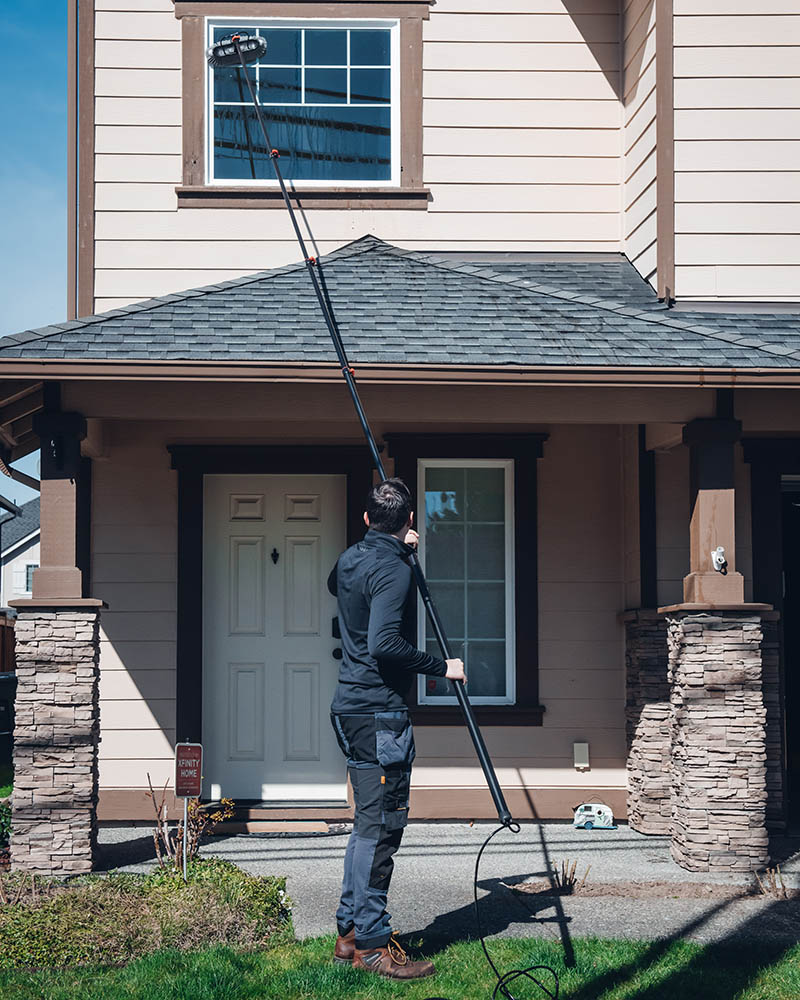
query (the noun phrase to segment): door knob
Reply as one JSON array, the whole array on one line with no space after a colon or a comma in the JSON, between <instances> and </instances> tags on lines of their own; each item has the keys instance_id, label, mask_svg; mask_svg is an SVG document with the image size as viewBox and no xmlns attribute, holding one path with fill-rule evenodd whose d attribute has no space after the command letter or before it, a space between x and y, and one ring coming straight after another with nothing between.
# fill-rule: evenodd
<instances>
[{"instance_id":1,"label":"door knob","mask_svg":"<svg viewBox=\"0 0 800 1000\"><path fill-rule=\"evenodd\" d=\"M332 651L332 655L335 660L341 660L343 657L343 651L339 646Z\"/></svg>"}]
</instances>

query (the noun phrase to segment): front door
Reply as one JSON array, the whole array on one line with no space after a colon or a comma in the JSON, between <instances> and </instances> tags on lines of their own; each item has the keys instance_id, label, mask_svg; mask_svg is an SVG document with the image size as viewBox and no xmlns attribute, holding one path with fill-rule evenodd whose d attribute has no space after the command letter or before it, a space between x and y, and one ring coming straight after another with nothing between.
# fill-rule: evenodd
<instances>
[{"instance_id":1,"label":"front door","mask_svg":"<svg viewBox=\"0 0 800 1000\"><path fill-rule=\"evenodd\" d=\"M279 803L345 802L345 764L330 727L329 708L338 675L338 662L332 654L339 644L331 635L337 604L326 588L327 577L345 543L345 476L206 475L205 479L204 524L204 582L203 740L206 752L204 790L206 796Z\"/></svg>"}]
</instances>

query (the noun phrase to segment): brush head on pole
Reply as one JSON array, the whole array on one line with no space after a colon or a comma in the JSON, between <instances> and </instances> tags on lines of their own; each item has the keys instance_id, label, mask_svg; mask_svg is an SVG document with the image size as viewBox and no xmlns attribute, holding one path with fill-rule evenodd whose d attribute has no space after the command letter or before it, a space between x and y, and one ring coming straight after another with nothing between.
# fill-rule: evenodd
<instances>
[{"instance_id":1,"label":"brush head on pole","mask_svg":"<svg viewBox=\"0 0 800 1000\"><path fill-rule=\"evenodd\" d=\"M267 43L264 37L242 34L235 34L216 42L207 49L206 56L209 65L217 67L236 65L240 65L240 59L236 43L243 59L246 64L257 62L266 53Z\"/></svg>"}]
</instances>

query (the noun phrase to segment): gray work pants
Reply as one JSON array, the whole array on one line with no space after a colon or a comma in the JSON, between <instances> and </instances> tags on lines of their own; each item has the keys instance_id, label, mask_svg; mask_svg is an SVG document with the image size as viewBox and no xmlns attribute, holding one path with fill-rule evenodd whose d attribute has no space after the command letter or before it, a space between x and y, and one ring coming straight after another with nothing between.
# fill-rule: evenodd
<instances>
[{"instance_id":1,"label":"gray work pants","mask_svg":"<svg viewBox=\"0 0 800 1000\"><path fill-rule=\"evenodd\" d=\"M390 915L386 912L387 894L394 866L393 857L400 845L404 828L407 823L411 767L415 754L412 727L406 710L355 715L332 715L332 723L340 746L346 757L355 803L354 827L346 849L341 899L336 915L339 933L343 935L355 927L356 948L367 949L384 946L391 936Z\"/></svg>"}]
</instances>

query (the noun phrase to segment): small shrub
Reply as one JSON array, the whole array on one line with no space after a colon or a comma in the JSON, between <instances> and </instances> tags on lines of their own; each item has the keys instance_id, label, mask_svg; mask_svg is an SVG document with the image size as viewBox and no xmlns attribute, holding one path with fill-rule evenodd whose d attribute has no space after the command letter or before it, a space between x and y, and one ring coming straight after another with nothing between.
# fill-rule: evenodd
<instances>
[{"instance_id":1,"label":"small shrub","mask_svg":"<svg viewBox=\"0 0 800 1000\"><path fill-rule=\"evenodd\" d=\"M557 862L552 862L553 871L551 880L554 887L560 894L571 894L574 892L578 892L583 888L589 873L591 866L588 865L585 872L579 883L576 872L577 866L577 861L571 862L568 860L561 862L561 866L560 870Z\"/></svg>"},{"instance_id":2,"label":"small shrub","mask_svg":"<svg viewBox=\"0 0 800 1000\"><path fill-rule=\"evenodd\" d=\"M115 873L108 876L81 876L66 883L20 875L0 876L0 949L0 969L123 963L162 948L195 949L217 944L246 948L284 943L292 937L291 905L285 893L285 879L249 875L230 862L215 859L194 861L189 865L187 884L176 869L163 868L145 876Z\"/></svg>"},{"instance_id":3,"label":"small shrub","mask_svg":"<svg viewBox=\"0 0 800 1000\"><path fill-rule=\"evenodd\" d=\"M0 849L5 848L9 843L11 831L11 805L7 802L0 802Z\"/></svg>"},{"instance_id":4,"label":"small shrub","mask_svg":"<svg viewBox=\"0 0 800 1000\"><path fill-rule=\"evenodd\" d=\"M765 879L762 879L756 871L755 876L762 895L767 896L771 896L777 899L787 899L788 896L779 865L774 868L768 868L762 873Z\"/></svg>"},{"instance_id":5,"label":"small shrub","mask_svg":"<svg viewBox=\"0 0 800 1000\"><path fill-rule=\"evenodd\" d=\"M183 820L175 827L171 829L168 821L166 803L167 783L162 790L160 801L158 801L148 772L147 777L149 790L146 794L153 803L156 819L156 826L153 831L153 838L157 861L161 867L173 867L183 870ZM234 814L235 803L230 798L221 798L219 809L211 804L201 805L199 798L190 798L188 802L187 817L187 864L198 857L200 844L204 834L213 833L218 824L231 818Z\"/></svg>"},{"instance_id":6,"label":"small shrub","mask_svg":"<svg viewBox=\"0 0 800 1000\"><path fill-rule=\"evenodd\" d=\"M13 767L9 764L0 764L0 799L6 798L11 795L13 788Z\"/></svg>"}]
</instances>

